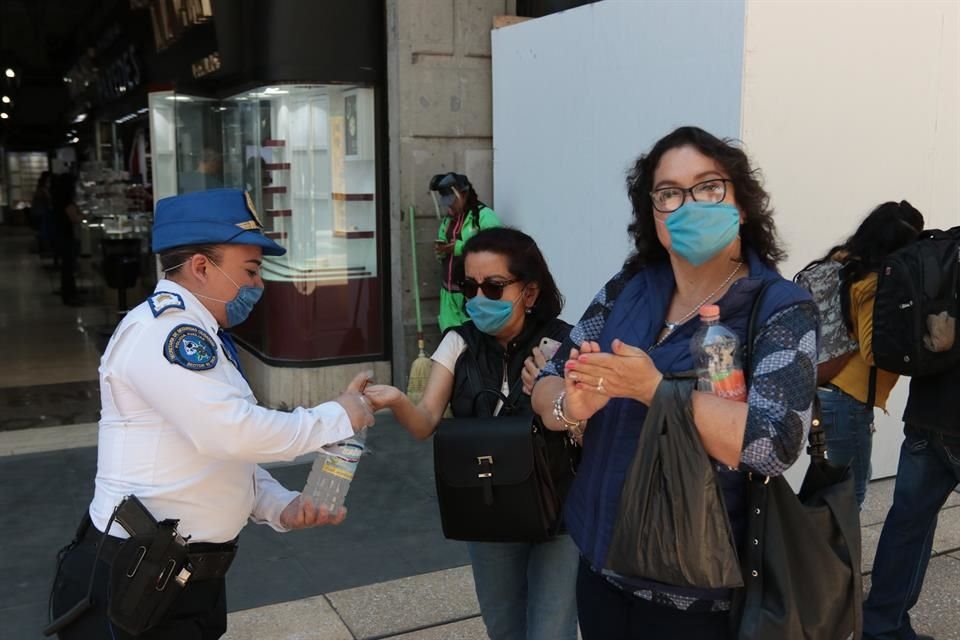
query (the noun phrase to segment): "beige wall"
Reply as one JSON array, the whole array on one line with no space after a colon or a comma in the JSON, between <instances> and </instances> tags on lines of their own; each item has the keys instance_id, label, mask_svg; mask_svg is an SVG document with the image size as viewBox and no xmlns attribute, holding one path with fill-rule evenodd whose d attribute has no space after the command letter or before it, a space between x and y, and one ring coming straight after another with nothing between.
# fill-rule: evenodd
<instances>
[{"instance_id":1,"label":"beige wall","mask_svg":"<svg viewBox=\"0 0 960 640\"><path fill-rule=\"evenodd\" d=\"M777 225L788 244L791 257L782 270L789 276L850 233L873 206L887 200L907 199L925 214L929 226L960 226L960 104L958 100L960 3L949 1L836 1L752 0L747 4L742 107L742 138L763 173L777 213ZM887 417L878 412L874 457L875 476L894 474L901 434L901 417L907 386L902 380L893 396Z\"/></svg>"},{"instance_id":2,"label":"beige wall","mask_svg":"<svg viewBox=\"0 0 960 640\"><path fill-rule=\"evenodd\" d=\"M439 225L427 187L431 175L452 170L469 176L481 200L493 206L492 119L490 34L494 16L515 13L515 0L387 0L389 130L390 134L391 230L394 362L395 384L405 386L410 363L416 355L416 339L408 208L415 205L419 281L428 353L436 346L439 336L437 325L440 271L433 254L433 242Z\"/></svg>"}]
</instances>

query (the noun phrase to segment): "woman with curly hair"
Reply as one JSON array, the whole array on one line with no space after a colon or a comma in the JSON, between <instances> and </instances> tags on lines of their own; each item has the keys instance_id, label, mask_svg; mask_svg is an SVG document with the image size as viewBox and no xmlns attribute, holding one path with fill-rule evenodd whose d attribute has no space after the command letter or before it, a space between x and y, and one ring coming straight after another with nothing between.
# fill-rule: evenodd
<instances>
[{"instance_id":1,"label":"woman with curly hair","mask_svg":"<svg viewBox=\"0 0 960 640\"><path fill-rule=\"evenodd\" d=\"M745 344L751 312L762 288L746 403L694 391L691 414L704 449L713 460L735 542L742 545L746 522L746 475L751 471L770 476L780 475L796 461L804 445L815 388L817 309L806 293L778 273L774 265L783 258L767 196L743 150L696 127L682 127L665 136L637 160L626 181L634 215L629 230L636 248L620 272L604 285L571 333L560 354L545 366L533 391L533 407L548 428L568 431L583 439L583 457L564 509L565 524L582 554L577 587L578 612L583 639L728 638L732 590L685 587L614 573L605 568L627 471L635 455L644 418L663 375L695 369L689 343L699 325L698 310L705 304L718 304L722 320Z\"/></svg>"}]
</instances>

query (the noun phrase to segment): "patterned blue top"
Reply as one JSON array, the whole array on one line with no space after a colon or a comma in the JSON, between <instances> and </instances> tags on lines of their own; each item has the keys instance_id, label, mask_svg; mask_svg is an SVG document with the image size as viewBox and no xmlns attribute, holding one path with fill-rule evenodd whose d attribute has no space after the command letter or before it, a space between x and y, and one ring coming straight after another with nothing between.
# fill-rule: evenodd
<instances>
[{"instance_id":1,"label":"patterned blue top","mask_svg":"<svg viewBox=\"0 0 960 640\"><path fill-rule=\"evenodd\" d=\"M817 338L818 314L813 304L797 304L775 313L758 332L755 349L755 363L748 400L748 415L741 461L746 468L765 475L780 476L797 460L810 426L811 413L810 398L815 389L815 378L799 382L786 368L800 358L815 364L817 357ZM620 293L631 278L622 270L608 281L596 295L562 347L557 351L558 355L543 368L539 377L564 375L564 363L569 350L587 341L598 341L606 322ZM695 316L690 322L700 322Z\"/></svg>"},{"instance_id":2,"label":"patterned blue top","mask_svg":"<svg viewBox=\"0 0 960 640\"><path fill-rule=\"evenodd\" d=\"M817 353L818 313L809 296L751 255L749 262L751 276L735 283L719 302L722 321L745 339L747 319L761 281L779 281L764 298L758 322L748 397L748 412L740 469L776 476L787 470L801 454L810 424ZM653 346L675 286L669 265L654 265L638 276L619 272L599 291L556 356L540 374L563 376L563 365L570 348L587 341L610 339L609 319L624 290L630 287L626 301L630 322L612 329L615 336L624 338L620 331L633 334L633 344L648 351L662 373L679 373L693 368L688 343L700 321L696 317L674 330L661 345ZM565 511L568 527L588 563L598 571L603 570L609 540L615 524L625 473L635 452L638 434L635 426L610 424L600 413L591 422L585 436L583 461ZM689 611L722 610L729 608L729 591L686 589L604 572L612 583L640 597ZM736 471L721 473L736 493ZM736 509L727 493L728 510ZM735 534L738 520L731 511Z\"/></svg>"}]
</instances>

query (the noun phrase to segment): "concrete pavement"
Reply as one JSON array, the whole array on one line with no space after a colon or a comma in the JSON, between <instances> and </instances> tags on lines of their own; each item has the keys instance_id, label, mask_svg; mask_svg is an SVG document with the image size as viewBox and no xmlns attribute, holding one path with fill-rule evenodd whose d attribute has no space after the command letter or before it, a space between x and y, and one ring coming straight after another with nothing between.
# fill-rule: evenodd
<instances>
[{"instance_id":1,"label":"concrete pavement","mask_svg":"<svg viewBox=\"0 0 960 640\"><path fill-rule=\"evenodd\" d=\"M352 505L347 521L339 527L279 534L264 526L248 525L241 537L241 551L228 579L229 640L377 639L398 638L424 640L485 638L464 545L443 539L435 504L431 444L414 442L389 417L381 416L369 440L371 455L364 457L347 505ZM94 425L0 432L0 504L6 516L0 526L0 570L6 578L0 584L0 636L17 640L40 638L39 629L46 620L46 598L56 550L67 542L92 493L96 458ZM914 611L915 628L943 640L960 638L960 495L954 493L943 510L921 601ZM892 497L893 479L872 482L862 516L865 572L870 570L882 523ZM309 469L308 458L290 464L273 466L270 471L288 487L301 487Z\"/></svg>"}]
</instances>

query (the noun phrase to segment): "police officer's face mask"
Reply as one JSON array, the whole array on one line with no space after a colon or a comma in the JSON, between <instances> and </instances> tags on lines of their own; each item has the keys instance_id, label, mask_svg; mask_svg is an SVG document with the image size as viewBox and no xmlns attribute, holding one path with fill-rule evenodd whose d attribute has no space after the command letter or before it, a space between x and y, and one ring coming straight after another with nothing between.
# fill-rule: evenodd
<instances>
[{"instance_id":1,"label":"police officer's face mask","mask_svg":"<svg viewBox=\"0 0 960 640\"><path fill-rule=\"evenodd\" d=\"M239 285L215 263L212 264L233 284L238 288L237 294L232 300L224 301L227 318L227 327L232 327L240 324L246 320L251 312L254 306L259 300L263 293L263 287L245 286Z\"/></svg>"},{"instance_id":2,"label":"police officer's face mask","mask_svg":"<svg viewBox=\"0 0 960 640\"><path fill-rule=\"evenodd\" d=\"M232 327L240 324L247 319L254 306L259 300L263 293L263 287L243 286L239 285L215 263L211 262L232 284L238 288L238 294L231 300L224 300L193 292L195 296L225 304L225 309L227 316L227 327ZM186 263L185 262L166 269L164 273L174 270Z\"/></svg>"}]
</instances>

